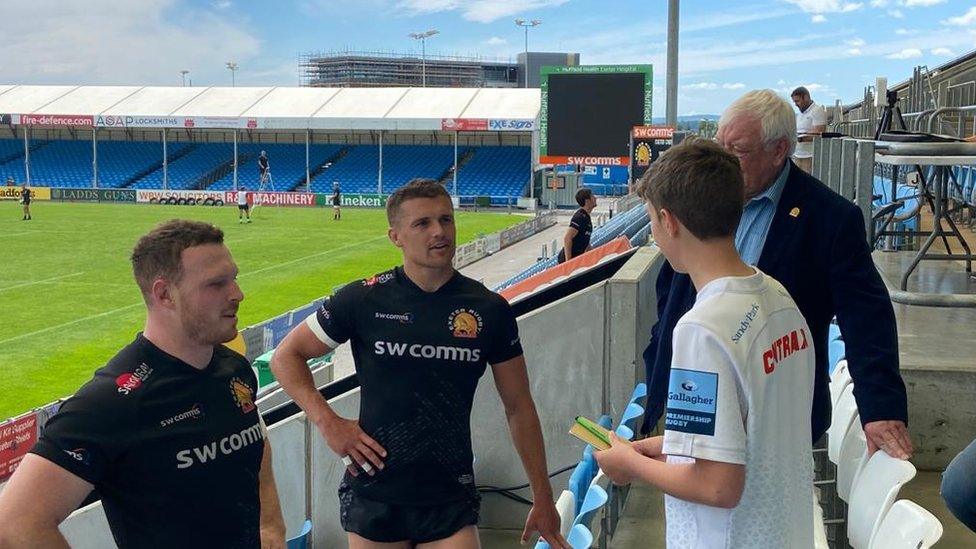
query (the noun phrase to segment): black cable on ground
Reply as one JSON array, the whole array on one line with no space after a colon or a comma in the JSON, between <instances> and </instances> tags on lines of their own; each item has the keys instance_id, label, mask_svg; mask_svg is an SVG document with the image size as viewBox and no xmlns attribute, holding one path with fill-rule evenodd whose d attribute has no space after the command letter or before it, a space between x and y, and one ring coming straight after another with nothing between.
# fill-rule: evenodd
<instances>
[{"instance_id":1,"label":"black cable on ground","mask_svg":"<svg viewBox=\"0 0 976 549\"><path fill-rule=\"evenodd\" d=\"M524 489L530 487L529 482L518 486L508 487L503 488L487 485L476 486L478 493L496 493L517 502L527 505L533 505L533 501L514 493L514 491ZM573 464L557 470L549 474L548 477L551 478L565 472L575 468L578 464Z\"/></svg>"}]
</instances>

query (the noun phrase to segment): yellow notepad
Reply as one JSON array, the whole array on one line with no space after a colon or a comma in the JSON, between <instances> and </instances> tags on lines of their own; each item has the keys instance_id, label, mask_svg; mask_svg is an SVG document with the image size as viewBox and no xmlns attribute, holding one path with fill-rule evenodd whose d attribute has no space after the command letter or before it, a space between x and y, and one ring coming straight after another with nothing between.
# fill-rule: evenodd
<instances>
[{"instance_id":1,"label":"yellow notepad","mask_svg":"<svg viewBox=\"0 0 976 549\"><path fill-rule=\"evenodd\" d=\"M582 416L577 416L574 421L569 432L584 442L591 445L597 450L605 450L611 448L609 431L600 425Z\"/></svg>"}]
</instances>

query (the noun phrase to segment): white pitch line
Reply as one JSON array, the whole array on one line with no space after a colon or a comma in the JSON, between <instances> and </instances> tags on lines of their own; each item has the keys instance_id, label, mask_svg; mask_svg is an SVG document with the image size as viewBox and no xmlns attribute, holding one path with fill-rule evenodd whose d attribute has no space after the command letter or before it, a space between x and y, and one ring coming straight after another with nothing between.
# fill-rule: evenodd
<instances>
[{"instance_id":1,"label":"white pitch line","mask_svg":"<svg viewBox=\"0 0 976 549\"><path fill-rule=\"evenodd\" d=\"M22 283L11 286L0 288L0 292L1 292L17 288L46 283L82 275L85 272L77 272L71 274L54 277L37 281L27 282Z\"/></svg>"},{"instance_id":2,"label":"white pitch line","mask_svg":"<svg viewBox=\"0 0 976 549\"><path fill-rule=\"evenodd\" d=\"M140 302L117 308L112 310L78 319L25 334L20 335L5 339L0 341L0 345L59 329L86 321L106 316L139 306L145 305L141 300ZM246 273L241 274L239 278L245 276L256 274L277 268L346 249L363 245L363 244L386 238L385 235L361 242L313 254Z\"/></svg>"},{"instance_id":3,"label":"white pitch line","mask_svg":"<svg viewBox=\"0 0 976 549\"><path fill-rule=\"evenodd\" d=\"M388 238L384 235L372 239L342 246L337 248L315 253L299 258L253 271L246 272L239 275L240 278L257 274L300 262L309 259L326 255L346 249L356 247L379 240Z\"/></svg>"},{"instance_id":4,"label":"white pitch line","mask_svg":"<svg viewBox=\"0 0 976 549\"><path fill-rule=\"evenodd\" d=\"M45 333L89 320L107 316L125 310L144 305L142 301L101 313L85 317L32 332L9 338L0 341L0 345L19 340L25 338Z\"/></svg>"}]
</instances>

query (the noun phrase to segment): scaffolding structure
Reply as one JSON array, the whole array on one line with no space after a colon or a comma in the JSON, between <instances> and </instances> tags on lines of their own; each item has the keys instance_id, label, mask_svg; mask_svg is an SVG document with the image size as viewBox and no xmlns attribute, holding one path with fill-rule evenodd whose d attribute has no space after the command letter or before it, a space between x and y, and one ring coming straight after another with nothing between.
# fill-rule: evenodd
<instances>
[{"instance_id":1,"label":"scaffolding structure","mask_svg":"<svg viewBox=\"0 0 976 549\"><path fill-rule=\"evenodd\" d=\"M518 65L516 61L475 57L428 55L423 58L414 54L359 51L346 50L323 53L302 53L299 64L301 85L313 87L421 87L426 71L426 86L431 87L464 87L473 88L486 87L511 88L518 87Z\"/></svg>"}]
</instances>

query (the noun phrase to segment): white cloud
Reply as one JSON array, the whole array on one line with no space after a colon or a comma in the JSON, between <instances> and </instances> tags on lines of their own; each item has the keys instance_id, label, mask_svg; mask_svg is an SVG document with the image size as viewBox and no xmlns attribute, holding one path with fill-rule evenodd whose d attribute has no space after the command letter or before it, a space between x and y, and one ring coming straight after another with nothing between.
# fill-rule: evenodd
<instances>
[{"instance_id":1,"label":"white cloud","mask_svg":"<svg viewBox=\"0 0 976 549\"><path fill-rule=\"evenodd\" d=\"M901 28L900 28L895 31L895 35L899 35L903 36L915 34L918 32L916 30L912 30Z\"/></svg>"},{"instance_id":2,"label":"white cloud","mask_svg":"<svg viewBox=\"0 0 976 549\"><path fill-rule=\"evenodd\" d=\"M569 0L399 0L396 4L398 8L403 9L412 14L421 14L460 10L465 20L483 23L489 23L504 17L508 17L534 10L566 4Z\"/></svg>"},{"instance_id":3,"label":"white cloud","mask_svg":"<svg viewBox=\"0 0 976 549\"><path fill-rule=\"evenodd\" d=\"M860 47L866 44L865 40L858 37L849 40L845 40L845 44L849 46L856 47Z\"/></svg>"},{"instance_id":4,"label":"white cloud","mask_svg":"<svg viewBox=\"0 0 976 549\"><path fill-rule=\"evenodd\" d=\"M840 0L785 0L785 1L798 7L802 10L807 13L821 14L826 13L844 13L858 10L863 7L863 3L843 2Z\"/></svg>"},{"instance_id":5,"label":"white cloud","mask_svg":"<svg viewBox=\"0 0 976 549\"><path fill-rule=\"evenodd\" d=\"M483 42L484 45L491 46L500 46L507 45L509 41L500 37L494 36L489 39Z\"/></svg>"},{"instance_id":6,"label":"white cloud","mask_svg":"<svg viewBox=\"0 0 976 549\"><path fill-rule=\"evenodd\" d=\"M858 56L862 55L862 50L858 48L851 48L845 51L850 56Z\"/></svg>"},{"instance_id":7,"label":"white cloud","mask_svg":"<svg viewBox=\"0 0 976 549\"><path fill-rule=\"evenodd\" d=\"M238 18L232 20L217 15L211 10L194 8L182 0L148 0L137 2L119 2L115 0L89 0L83 3L65 2L58 0L4 0L4 17L16 21L31 21L30 25L11 25L0 43L0 70L6 81L36 84L180 85L180 69L189 69L194 83L229 85L229 73L223 66L225 61L232 60L239 62L238 84L251 81L255 72L277 64L277 60L261 62L255 61L263 48L257 34ZM297 65L292 60L289 74L279 81L293 83L297 72ZM105 32L96 32L91 29L112 29Z\"/></svg>"},{"instance_id":8,"label":"white cloud","mask_svg":"<svg viewBox=\"0 0 976 549\"><path fill-rule=\"evenodd\" d=\"M823 23L827 21L826 17L824 15L820 14L816 14L811 17L811 22L814 23Z\"/></svg>"},{"instance_id":9,"label":"white cloud","mask_svg":"<svg viewBox=\"0 0 976 549\"><path fill-rule=\"evenodd\" d=\"M904 14L901 10L897 9L892 9L894 10L888 10L888 15L894 18L895 18L899 19L904 18Z\"/></svg>"},{"instance_id":10,"label":"white cloud","mask_svg":"<svg viewBox=\"0 0 976 549\"><path fill-rule=\"evenodd\" d=\"M927 7L936 5L947 2L944 0L904 0L903 5L910 8L917 7Z\"/></svg>"},{"instance_id":11,"label":"white cloud","mask_svg":"<svg viewBox=\"0 0 976 549\"><path fill-rule=\"evenodd\" d=\"M738 82L736 83L728 83L722 84L722 88L728 90L736 90L743 89L747 86L744 83Z\"/></svg>"},{"instance_id":12,"label":"white cloud","mask_svg":"<svg viewBox=\"0 0 976 549\"><path fill-rule=\"evenodd\" d=\"M954 52L948 48L942 47L938 47L940 48L935 48L930 51L931 55L942 56L952 56Z\"/></svg>"},{"instance_id":13,"label":"white cloud","mask_svg":"<svg viewBox=\"0 0 976 549\"><path fill-rule=\"evenodd\" d=\"M922 51L917 48L908 48L895 53L890 54L886 56L889 59L897 59L901 60L922 57Z\"/></svg>"},{"instance_id":14,"label":"white cloud","mask_svg":"<svg viewBox=\"0 0 976 549\"><path fill-rule=\"evenodd\" d=\"M699 82L701 83L689 84L682 87L687 89L698 90L714 90L718 89L718 84L711 82Z\"/></svg>"},{"instance_id":15,"label":"white cloud","mask_svg":"<svg viewBox=\"0 0 976 549\"><path fill-rule=\"evenodd\" d=\"M216 0L213 5L217 8L221 10L226 10L232 6L232 2L229 0Z\"/></svg>"},{"instance_id":16,"label":"white cloud","mask_svg":"<svg viewBox=\"0 0 976 549\"><path fill-rule=\"evenodd\" d=\"M886 7L888 4L888 0L871 0L870 5L873 7L877 8Z\"/></svg>"},{"instance_id":17,"label":"white cloud","mask_svg":"<svg viewBox=\"0 0 976 549\"><path fill-rule=\"evenodd\" d=\"M976 7L972 7L963 15L955 17L951 17L941 22L946 25L957 26L970 26L976 24Z\"/></svg>"}]
</instances>

